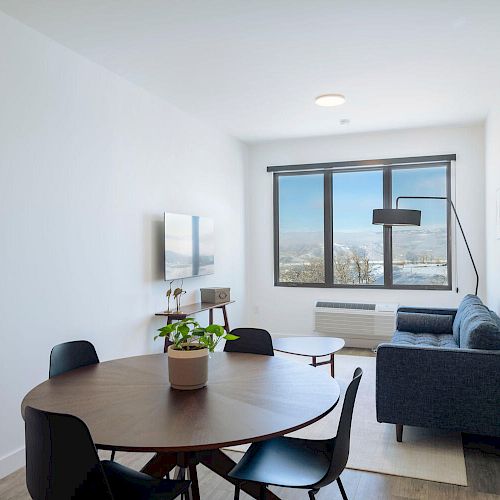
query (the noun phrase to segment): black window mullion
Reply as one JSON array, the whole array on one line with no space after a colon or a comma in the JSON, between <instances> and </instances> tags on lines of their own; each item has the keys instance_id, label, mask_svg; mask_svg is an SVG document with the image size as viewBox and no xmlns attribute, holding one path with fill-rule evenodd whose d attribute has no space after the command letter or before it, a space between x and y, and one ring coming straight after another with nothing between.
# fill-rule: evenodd
<instances>
[{"instance_id":1,"label":"black window mullion","mask_svg":"<svg viewBox=\"0 0 500 500\"><path fill-rule=\"evenodd\" d=\"M383 243L384 265L384 287L393 287L393 276L392 253L392 226L383 226ZM389 167L384 167L383 174L383 202L384 208L392 208L392 169Z\"/></svg>"},{"instance_id":2,"label":"black window mullion","mask_svg":"<svg viewBox=\"0 0 500 500\"><path fill-rule=\"evenodd\" d=\"M279 238L279 174L275 173L273 175L273 212L274 216L273 220L274 242L274 285L279 287L280 281L280 271Z\"/></svg>"},{"instance_id":3,"label":"black window mullion","mask_svg":"<svg viewBox=\"0 0 500 500\"><path fill-rule=\"evenodd\" d=\"M451 203L447 203L447 269L448 285L452 290L453 286L453 274L452 270L453 262L453 250L452 246L453 240L452 238ZM448 200L452 201L451 178L451 161L446 166L446 195ZM458 285L456 288L456 293L459 293Z\"/></svg>"},{"instance_id":4,"label":"black window mullion","mask_svg":"<svg viewBox=\"0 0 500 500\"><path fill-rule=\"evenodd\" d=\"M333 235L333 197L332 172L325 172L324 175L324 252L325 274L325 285L331 287L333 284Z\"/></svg>"}]
</instances>

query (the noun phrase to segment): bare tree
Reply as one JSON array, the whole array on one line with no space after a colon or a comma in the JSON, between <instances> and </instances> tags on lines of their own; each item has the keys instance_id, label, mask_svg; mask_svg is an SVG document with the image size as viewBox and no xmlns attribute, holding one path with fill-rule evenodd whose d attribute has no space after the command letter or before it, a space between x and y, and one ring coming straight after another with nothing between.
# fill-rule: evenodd
<instances>
[{"instance_id":1,"label":"bare tree","mask_svg":"<svg viewBox=\"0 0 500 500\"><path fill-rule=\"evenodd\" d=\"M324 259L315 257L298 265L289 266L280 269L280 281L285 282L310 283L323 283L325 278L324 267Z\"/></svg>"},{"instance_id":2,"label":"bare tree","mask_svg":"<svg viewBox=\"0 0 500 500\"><path fill-rule=\"evenodd\" d=\"M351 249L351 254L352 266L355 279L358 284L370 284L374 282L374 278L371 264L367 253L365 249L359 248Z\"/></svg>"},{"instance_id":3,"label":"bare tree","mask_svg":"<svg viewBox=\"0 0 500 500\"><path fill-rule=\"evenodd\" d=\"M333 262L334 268L334 279L336 284L369 284L374 283L375 279L373 273L372 265L366 251L361 248L355 248L348 251L340 250L335 250ZM293 264L287 260L284 259L280 261L281 266L280 271L280 281L285 282L308 283L324 283L325 277L324 259L319 257L309 257L307 261Z\"/></svg>"},{"instance_id":4,"label":"bare tree","mask_svg":"<svg viewBox=\"0 0 500 500\"><path fill-rule=\"evenodd\" d=\"M353 269L355 279L358 284L361 284L363 275L362 256L359 250L360 249L351 249L351 258Z\"/></svg>"},{"instance_id":5,"label":"bare tree","mask_svg":"<svg viewBox=\"0 0 500 500\"><path fill-rule=\"evenodd\" d=\"M407 262L412 263L414 264L418 262L418 257L414 252L410 251L409 250L406 254L405 259Z\"/></svg>"},{"instance_id":6,"label":"bare tree","mask_svg":"<svg viewBox=\"0 0 500 500\"><path fill-rule=\"evenodd\" d=\"M373 273L372 266L368 257L366 253L362 259L362 271L363 283L367 284L371 284L374 283L375 279L373 275Z\"/></svg>"},{"instance_id":7,"label":"bare tree","mask_svg":"<svg viewBox=\"0 0 500 500\"><path fill-rule=\"evenodd\" d=\"M342 251L336 251L334 255L334 276L336 284L349 284L353 283L352 276L352 267L351 260L349 255Z\"/></svg>"}]
</instances>

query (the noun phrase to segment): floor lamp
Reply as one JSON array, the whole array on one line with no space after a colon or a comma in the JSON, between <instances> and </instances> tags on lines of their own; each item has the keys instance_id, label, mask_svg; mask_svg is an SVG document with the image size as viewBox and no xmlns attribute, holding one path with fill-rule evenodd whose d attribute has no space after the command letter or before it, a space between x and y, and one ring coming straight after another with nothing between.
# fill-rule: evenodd
<instances>
[{"instance_id":1,"label":"floor lamp","mask_svg":"<svg viewBox=\"0 0 500 500\"><path fill-rule=\"evenodd\" d=\"M446 200L451 207L456 218L473 266L476 277L476 283L475 294L477 295L479 283L479 275L466 236L454 205L450 198L446 197L428 196L399 196L396 200L396 208L374 209L372 223L377 225L392 226L420 226L421 222L421 211L410 209L399 209L399 199L425 199Z\"/></svg>"}]
</instances>

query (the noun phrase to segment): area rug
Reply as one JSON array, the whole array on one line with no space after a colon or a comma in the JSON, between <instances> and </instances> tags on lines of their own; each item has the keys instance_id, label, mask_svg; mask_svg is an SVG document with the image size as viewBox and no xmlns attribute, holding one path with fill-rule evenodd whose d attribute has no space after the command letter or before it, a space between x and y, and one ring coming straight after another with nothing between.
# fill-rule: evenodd
<instances>
[{"instance_id":1,"label":"area rug","mask_svg":"<svg viewBox=\"0 0 500 500\"><path fill-rule=\"evenodd\" d=\"M350 454L347 468L379 473L427 480L458 485L467 486L466 468L461 437L460 433L453 433L436 430L405 426L402 444L397 442L395 436L395 426L391 424L381 424L376 421L375 398L375 357L361 356L335 355L335 375L343 391L357 366L361 367L364 373L359 389L353 416ZM342 405L342 399L333 412L318 422L291 435L295 437L314 439L325 439L335 435ZM230 447L229 450L244 452L249 446ZM284 356L297 362L304 362L304 358L288 355ZM329 373L329 365L315 368Z\"/></svg>"}]
</instances>

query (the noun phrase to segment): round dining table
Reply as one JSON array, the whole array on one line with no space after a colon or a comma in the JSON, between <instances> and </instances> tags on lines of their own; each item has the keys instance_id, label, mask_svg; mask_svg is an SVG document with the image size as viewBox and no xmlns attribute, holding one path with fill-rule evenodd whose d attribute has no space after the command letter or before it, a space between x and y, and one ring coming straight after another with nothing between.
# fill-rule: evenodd
<instances>
[{"instance_id":1,"label":"round dining table","mask_svg":"<svg viewBox=\"0 0 500 500\"><path fill-rule=\"evenodd\" d=\"M70 371L41 383L26 395L22 403L22 414L26 406L48 411L72 414L81 418L87 424L97 448L135 452L155 452L154 457L142 468L143 472L163 478L177 465L181 471L187 470L192 483L191 498L200 499L196 466L201 463L219 475L232 482L227 475L235 463L221 448L258 441L284 435L313 423L328 414L337 405L341 391L336 380L306 365L278 357L238 353L210 353L208 385L202 389L187 391L173 390L168 383L168 356L164 354L145 355L108 361ZM241 488L254 498L260 497L257 485L247 484ZM269 491L267 499L279 498Z\"/></svg>"}]
</instances>

